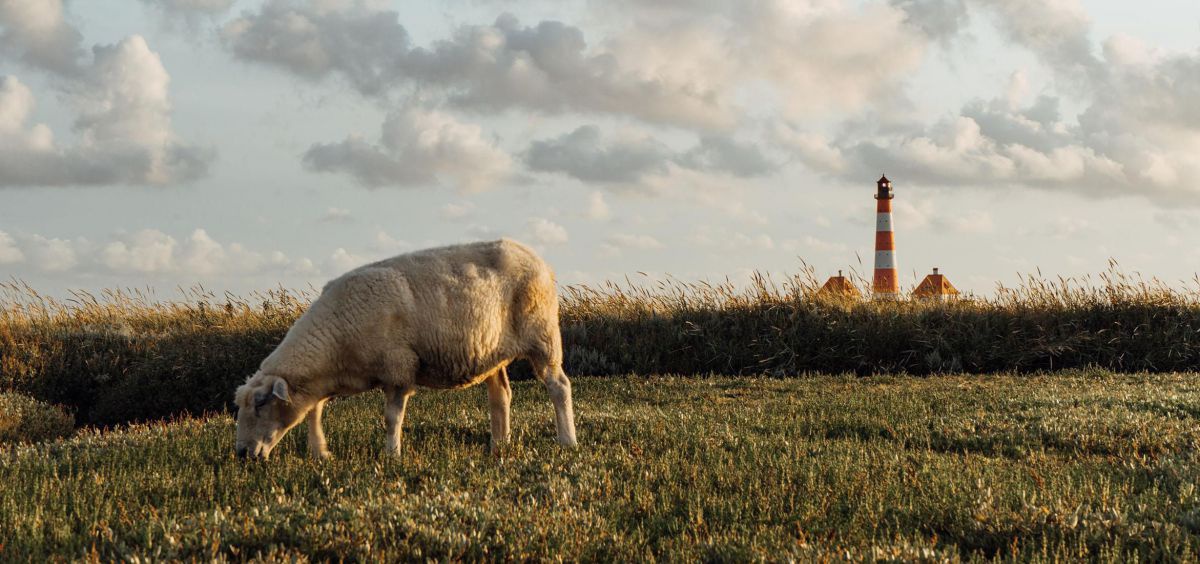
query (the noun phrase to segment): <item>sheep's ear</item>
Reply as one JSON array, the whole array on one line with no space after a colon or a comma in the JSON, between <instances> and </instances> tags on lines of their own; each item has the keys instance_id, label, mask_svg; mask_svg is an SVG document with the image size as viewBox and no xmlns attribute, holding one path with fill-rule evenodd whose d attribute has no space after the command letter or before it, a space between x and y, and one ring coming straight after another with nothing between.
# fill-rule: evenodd
<instances>
[{"instance_id":1,"label":"sheep's ear","mask_svg":"<svg viewBox=\"0 0 1200 564\"><path fill-rule=\"evenodd\" d=\"M290 399L287 382L282 379L276 379L272 389L272 395L285 402L290 403Z\"/></svg>"}]
</instances>

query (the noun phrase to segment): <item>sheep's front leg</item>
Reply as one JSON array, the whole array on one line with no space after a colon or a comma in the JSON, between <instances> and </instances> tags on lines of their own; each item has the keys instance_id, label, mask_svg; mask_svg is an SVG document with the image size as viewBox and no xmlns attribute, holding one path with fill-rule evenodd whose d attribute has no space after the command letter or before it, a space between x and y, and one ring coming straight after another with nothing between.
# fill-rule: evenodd
<instances>
[{"instance_id":1,"label":"sheep's front leg","mask_svg":"<svg viewBox=\"0 0 1200 564\"><path fill-rule=\"evenodd\" d=\"M385 417L387 440L385 453L391 455L399 455L402 436L402 427L408 398L414 393L411 388L391 387L386 390L387 398L387 404L385 410Z\"/></svg>"},{"instance_id":2,"label":"sheep's front leg","mask_svg":"<svg viewBox=\"0 0 1200 564\"><path fill-rule=\"evenodd\" d=\"M502 367L490 376L487 380L488 400L491 424L491 448L494 453L503 444L509 441L511 433L510 422L511 388L506 368Z\"/></svg>"},{"instance_id":3,"label":"sheep's front leg","mask_svg":"<svg viewBox=\"0 0 1200 564\"><path fill-rule=\"evenodd\" d=\"M306 421L308 429L308 451L310 456L317 459L328 459L332 456L327 447L327 443L322 428L322 414L323 408L327 400L323 399L318 401L312 409L307 414Z\"/></svg>"}]
</instances>

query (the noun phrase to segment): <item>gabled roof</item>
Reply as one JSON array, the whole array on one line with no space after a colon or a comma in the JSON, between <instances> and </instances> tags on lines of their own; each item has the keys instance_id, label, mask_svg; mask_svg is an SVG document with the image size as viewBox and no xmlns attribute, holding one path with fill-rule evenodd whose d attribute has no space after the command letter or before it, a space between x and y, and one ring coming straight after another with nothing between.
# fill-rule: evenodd
<instances>
[{"instance_id":1,"label":"gabled roof","mask_svg":"<svg viewBox=\"0 0 1200 564\"><path fill-rule=\"evenodd\" d=\"M944 275L935 273L927 275L912 293L913 297L927 297L949 295L958 295L959 291L952 285Z\"/></svg>"},{"instance_id":2,"label":"gabled roof","mask_svg":"<svg viewBox=\"0 0 1200 564\"><path fill-rule=\"evenodd\" d=\"M862 297L859 289L844 276L840 275L831 277L818 291L818 294L845 297Z\"/></svg>"}]
</instances>

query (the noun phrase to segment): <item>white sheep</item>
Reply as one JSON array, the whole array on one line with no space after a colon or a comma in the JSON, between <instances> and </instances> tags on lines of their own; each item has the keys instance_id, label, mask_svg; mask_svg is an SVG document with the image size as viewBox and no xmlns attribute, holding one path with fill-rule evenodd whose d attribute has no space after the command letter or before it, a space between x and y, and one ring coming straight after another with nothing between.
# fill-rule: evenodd
<instances>
[{"instance_id":1,"label":"white sheep","mask_svg":"<svg viewBox=\"0 0 1200 564\"><path fill-rule=\"evenodd\" d=\"M267 458L284 434L307 416L309 453L322 459L329 455L321 425L322 407L329 398L381 388L386 396L387 453L399 453L406 402L418 386L443 389L462 388L487 381L493 448L509 439L511 391L505 367L515 359L528 359L554 404L558 443L570 446L576 445L570 382L563 371L556 288L552 270L530 248L510 240L493 241L437 248L406 254L359 267L328 283L309 309L292 325L283 340L234 396L238 408L236 450L239 457Z\"/></svg>"}]
</instances>

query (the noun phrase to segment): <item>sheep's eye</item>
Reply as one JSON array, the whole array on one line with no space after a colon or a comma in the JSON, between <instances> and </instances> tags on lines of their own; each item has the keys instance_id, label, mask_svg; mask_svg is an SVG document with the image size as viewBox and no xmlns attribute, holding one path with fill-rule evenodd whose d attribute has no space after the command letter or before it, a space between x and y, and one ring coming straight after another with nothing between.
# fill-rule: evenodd
<instances>
[{"instance_id":1,"label":"sheep's eye","mask_svg":"<svg viewBox=\"0 0 1200 564\"><path fill-rule=\"evenodd\" d=\"M255 398L254 407L256 415L258 414L260 408L266 405L270 400L270 395L266 394L256 394Z\"/></svg>"}]
</instances>

